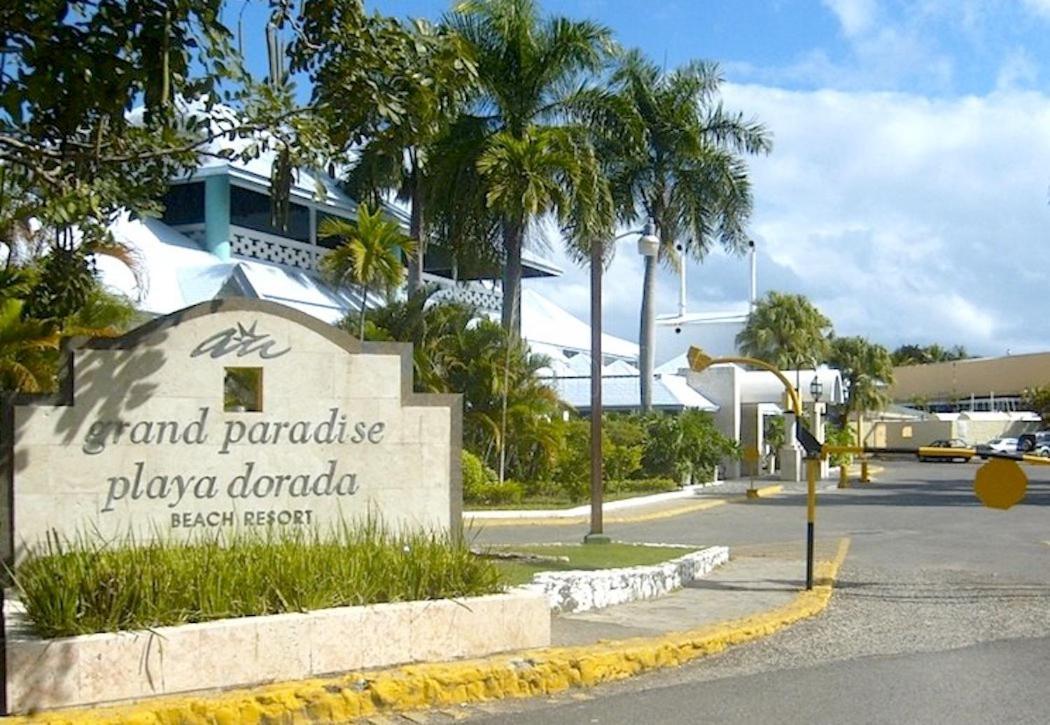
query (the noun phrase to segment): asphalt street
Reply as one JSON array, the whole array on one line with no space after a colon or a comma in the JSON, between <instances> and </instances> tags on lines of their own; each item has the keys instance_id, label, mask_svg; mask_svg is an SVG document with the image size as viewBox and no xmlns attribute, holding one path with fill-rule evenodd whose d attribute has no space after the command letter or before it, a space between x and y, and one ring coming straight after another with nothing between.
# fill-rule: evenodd
<instances>
[{"instance_id":1,"label":"asphalt street","mask_svg":"<svg viewBox=\"0 0 1050 725\"><path fill-rule=\"evenodd\" d=\"M822 492L818 501L817 540L847 536L853 541L827 612L770 637L676 669L552 698L492 703L459 712L471 721L498 723L803 723L1048 722L1050 686L1050 468L1024 467L1030 479L1026 500L1008 511L986 509L973 495L973 478L980 464L891 462L874 485ZM804 548L805 499L799 486L782 495L752 503L733 503L705 511L650 522L606 527L609 535L623 541L729 545L737 554L772 546ZM580 541L587 527L577 526L492 527L477 534L482 542Z\"/></svg>"}]
</instances>

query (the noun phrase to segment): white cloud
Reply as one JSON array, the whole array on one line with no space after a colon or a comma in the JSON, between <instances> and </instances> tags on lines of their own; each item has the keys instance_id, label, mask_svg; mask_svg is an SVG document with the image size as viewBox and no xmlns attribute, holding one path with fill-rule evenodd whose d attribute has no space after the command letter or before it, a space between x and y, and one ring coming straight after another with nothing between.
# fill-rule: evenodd
<instances>
[{"instance_id":1,"label":"white cloud","mask_svg":"<svg viewBox=\"0 0 1050 725\"><path fill-rule=\"evenodd\" d=\"M1047 192L1050 181L1050 97L1036 92L1002 91L985 96L935 100L911 94L827 91L803 92L752 85L729 85L725 90L726 104L763 119L776 135L773 154L752 161L756 205L752 228L760 248L759 291L774 289L807 294L833 321L839 335L860 334L892 347L907 342L938 342L988 354L1048 349L1050 316L1042 314L1050 221ZM605 318L608 331L636 340L642 265L626 241L605 283ZM747 299L747 262L717 254L689 269L690 308L722 306ZM540 291L567 288L553 297L586 320L587 312L586 270L570 269L567 280L535 283ZM673 312L678 288L673 273L662 272L657 312Z\"/></svg>"},{"instance_id":2,"label":"white cloud","mask_svg":"<svg viewBox=\"0 0 1050 725\"><path fill-rule=\"evenodd\" d=\"M823 0L825 5L836 15L844 33L848 36L854 36L866 31L874 24L878 8L875 0Z\"/></svg>"}]
</instances>

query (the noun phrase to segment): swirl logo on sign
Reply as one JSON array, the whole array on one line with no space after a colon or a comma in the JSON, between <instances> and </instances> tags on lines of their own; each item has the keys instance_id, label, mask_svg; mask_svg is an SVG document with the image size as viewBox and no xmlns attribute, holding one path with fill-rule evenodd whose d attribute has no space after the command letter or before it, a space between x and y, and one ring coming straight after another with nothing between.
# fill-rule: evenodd
<instances>
[{"instance_id":1,"label":"swirl logo on sign","mask_svg":"<svg viewBox=\"0 0 1050 725\"><path fill-rule=\"evenodd\" d=\"M191 353L190 357L197 357L203 355L209 355L213 360L232 354L239 358L245 357L254 353L263 359L271 359L279 357L289 352L290 348L275 350L276 342L268 334L257 332L257 322L252 322L250 326L246 327L240 323L217 333L201 342Z\"/></svg>"}]
</instances>

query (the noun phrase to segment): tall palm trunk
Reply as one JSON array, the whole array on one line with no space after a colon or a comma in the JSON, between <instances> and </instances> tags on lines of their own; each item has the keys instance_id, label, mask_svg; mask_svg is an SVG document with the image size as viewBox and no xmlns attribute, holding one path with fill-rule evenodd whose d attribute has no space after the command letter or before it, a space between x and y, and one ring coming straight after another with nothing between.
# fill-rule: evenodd
<instances>
[{"instance_id":1,"label":"tall palm trunk","mask_svg":"<svg viewBox=\"0 0 1050 725\"><path fill-rule=\"evenodd\" d=\"M365 324L367 304L367 296L370 288L366 285L361 286L363 290L360 308L359 339L362 344L365 340Z\"/></svg>"},{"instance_id":2,"label":"tall palm trunk","mask_svg":"<svg viewBox=\"0 0 1050 725\"><path fill-rule=\"evenodd\" d=\"M522 247L524 224L517 220L505 220L503 225L504 247L506 257L504 265L503 278L502 326L508 333L513 341L521 338L521 313Z\"/></svg>"},{"instance_id":3,"label":"tall palm trunk","mask_svg":"<svg viewBox=\"0 0 1050 725\"><path fill-rule=\"evenodd\" d=\"M410 296L416 293L423 285L423 278L426 243L424 236L424 203L422 189L422 184L418 172L414 174L412 183L410 227L409 234L416 242L416 254L409 259L408 269L407 290Z\"/></svg>"},{"instance_id":4,"label":"tall palm trunk","mask_svg":"<svg viewBox=\"0 0 1050 725\"><path fill-rule=\"evenodd\" d=\"M640 400L642 412L649 412L652 407L652 388L654 365L654 335L655 321L654 298L656 282L656 268L657 260L656 256L646 256L645 261L641 308L639 343L640 361Z\"/></svg>"}]
</instances>

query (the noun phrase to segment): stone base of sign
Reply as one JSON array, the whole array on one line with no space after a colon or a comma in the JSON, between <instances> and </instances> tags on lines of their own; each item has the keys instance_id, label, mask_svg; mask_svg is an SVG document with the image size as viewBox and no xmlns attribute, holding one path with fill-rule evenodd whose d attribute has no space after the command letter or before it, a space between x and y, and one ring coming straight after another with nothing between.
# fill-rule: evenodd
<instances>
[{"instance_id":1,"label":"stone base of sign","mask_svg":"<svg viewBox=\"0 0 1050 725\"><path fill-rule=\"evenodd\" d=\"M301 679L333 673L413 662L480 656L502 651L550 645L550 613L544 595L515 589L512 593L454 600L396 603L319 610L314 612L238 618L134 632L100 634L45 640L27 635L15 612L10 612L7 647L8 701L11 712L18 714L55 708L99 704L163 695Z\"/></svg>"}]
</instances>

